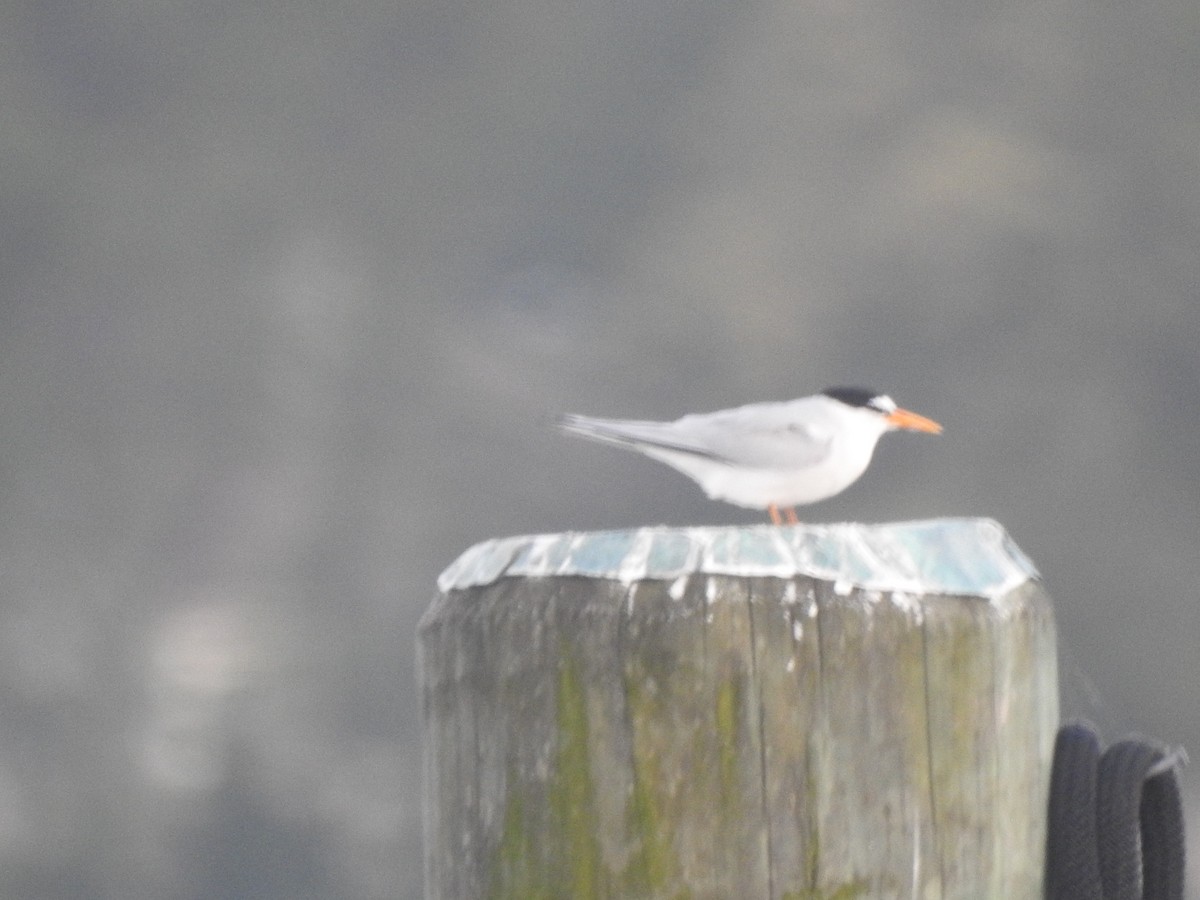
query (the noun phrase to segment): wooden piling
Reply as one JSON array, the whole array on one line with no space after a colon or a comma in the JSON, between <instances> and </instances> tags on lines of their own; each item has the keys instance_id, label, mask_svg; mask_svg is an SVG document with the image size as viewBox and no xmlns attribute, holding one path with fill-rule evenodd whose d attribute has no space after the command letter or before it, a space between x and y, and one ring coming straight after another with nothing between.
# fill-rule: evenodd
<instances>
[{"instance_id":1,"label":"wooden piling","mask_svg":"<svg viewBox=\"0 0 1200 900\"><path fill-rule=\"evenodd\" d=\"M1032 566L996 522L968 519L893 524L707 529L668 529L504 539L473 547L445 572L418 633L425 719L426 896L432 898L816 898L895 897L1031 900L1041 897L1046 787L1058 714L1054 625L1050 603Z\"/></svg>"}]
</instances>

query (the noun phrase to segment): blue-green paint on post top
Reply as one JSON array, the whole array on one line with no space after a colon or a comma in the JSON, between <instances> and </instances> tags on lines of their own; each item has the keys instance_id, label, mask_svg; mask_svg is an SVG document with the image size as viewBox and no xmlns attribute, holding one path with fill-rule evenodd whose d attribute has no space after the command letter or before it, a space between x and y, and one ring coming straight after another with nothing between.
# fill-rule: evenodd
<instances>
[{"instance_id":1,"label":"blue-green paint on post top","mask_svg":"<svg viewBox=\"0 0 1200 900\"><path fill-rule=\"evenodd\" d=\"M867 590L996 598L1039 576L1035 568L998 523L990 519L948 518L898 523L700 528L655 527L622 531L556 534L494 539L468 549L443 572L437 583L443 592L487 585L502 577L530 578L564 576L612 579L627 583L642 580L670 580L692 574L782 578L809 577Z\"/></svg>"},{"instance_id":2,"label":"blue-green paint on post top","mask_svg":"<svg viewBox=\"0 0 1200 900\"><path fill-rule=\"evenodd\" d=\"M685 572L695 565L697 553L696 543L685 529L653 529L646 558L646 566L649 571L660 571Z\"/></svg>"},{"instance_id":3,"label":"blue-green paint on post top","mask_svg":"<svg viewBox=\"0 0 1200 900\"><path fill-rule=\"evenodd\" d=\"M566 566L571 571L562 573L589 577L606 577L611 573L618 570L634 548L637 537L637 531L614 531L575 536L570 542L571 548Z\"/></svg>"},{"instance_id":4,"label":"blue-green paint on post top","mask_svg":"<svg viewBox=\"0 0 1200 900\"><path fill-rule=\"evenodd\" d=\"M713 533L705 543L703 563L721 574L729 574L728 570L749 567L758 574L788 577L794 573L794 555L781 534L754 528L730 528L726 529L714 529Z\"/></svg>"}]
</instances>

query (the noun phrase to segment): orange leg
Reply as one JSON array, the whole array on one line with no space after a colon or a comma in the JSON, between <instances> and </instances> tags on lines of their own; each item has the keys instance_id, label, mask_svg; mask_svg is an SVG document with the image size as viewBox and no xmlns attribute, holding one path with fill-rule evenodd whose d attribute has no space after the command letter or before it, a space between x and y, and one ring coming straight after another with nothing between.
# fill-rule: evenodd
<instances>
[{"instance_id":1,"label":"orange leg","mask_svg":"<svg viewBox=\"0 0 1200 900\"><path fill-rule=\"evenodd\" d=\"M795 525L799 524L797 514L794 508L790 507L785 509L786 522L790 525Z\"/></svg>"},{"instance_id":2,"label":"orange leg","mask_svg":"<svg viewBox=\"0 0 1200 900\"><path fill-rule=\"evenodd\" d=\"M767 509L773 524L777 526L782 525L783 521L781 517L778 509L775 504L769 504Z\"/></svg>"}]
</instances>

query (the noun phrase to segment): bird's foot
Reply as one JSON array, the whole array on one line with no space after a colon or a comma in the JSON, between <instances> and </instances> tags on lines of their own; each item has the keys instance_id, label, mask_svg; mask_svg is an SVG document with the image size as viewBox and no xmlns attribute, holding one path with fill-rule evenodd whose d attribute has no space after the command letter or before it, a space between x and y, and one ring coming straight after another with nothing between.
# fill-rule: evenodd
<instances>
[{"instance_id":1,"label":"bird's foot","mask_svg":"<svg viewBox=\"0 0 1200 900\"><path fill-rule=\"evenodd\" d=\"M774 525L781 526L785 523L789 525L795 525L799 524L798 518L795 509L791 507L784 508L782 516L779 507L775 504L769 504L767 510Z\"/></svg>"}]
</instances>

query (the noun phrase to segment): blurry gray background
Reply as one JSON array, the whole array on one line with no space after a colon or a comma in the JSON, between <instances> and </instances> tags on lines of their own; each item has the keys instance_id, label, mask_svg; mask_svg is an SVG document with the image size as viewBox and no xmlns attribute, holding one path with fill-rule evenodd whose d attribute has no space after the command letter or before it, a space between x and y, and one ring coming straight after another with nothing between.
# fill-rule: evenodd
<instances>
[{"instance_id":1,"label":"blurry gray background","mask_svg":"<svg viewBox=\"0 0 1200 900\"><path fill-rule=\"evenodd\" d=\"M946 424L944 437L889 436L866 477L841 496L804 512L809 521L992 515L1039 565L1058 604L1068 711L1092 716L1111 740L1132 729L1200 750L1200 354L1200 6L1190 0L1135 5L1111 0L747 2L475 0L274 4L116 0L53 0L0 6L0 378L0 567L0 896L18 898L415 898L420 896L420 707L414 676L414 633L439 571L472 542L503 534L673 523L760 523L764 516L707 501L688 480L643 459L555 435L556 411L657 418L863 382ZM1186 772L1192 832L1200 832L1196 771Z\"/></svg>"}]
</instances>

